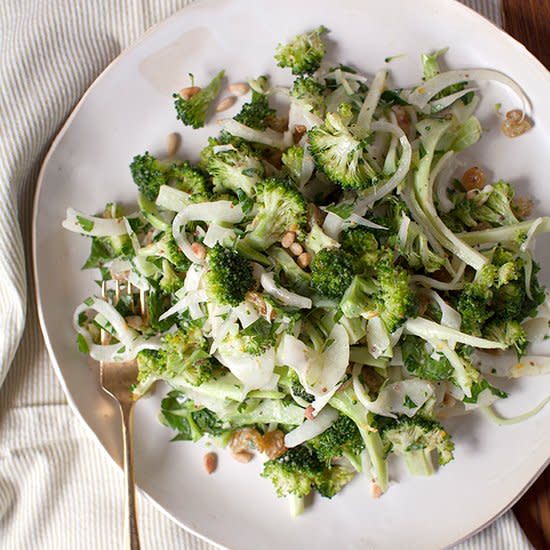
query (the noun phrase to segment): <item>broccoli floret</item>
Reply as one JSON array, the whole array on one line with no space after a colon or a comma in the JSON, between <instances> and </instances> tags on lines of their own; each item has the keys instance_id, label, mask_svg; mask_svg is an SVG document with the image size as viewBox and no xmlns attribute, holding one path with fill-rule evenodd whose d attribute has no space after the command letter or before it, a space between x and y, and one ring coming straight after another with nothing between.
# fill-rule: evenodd
<instances>
[{"instance_id":1,"label":"broccoli floret","mask_svg":"<svg viewBox=\"0 0 550 550\"><path fill-rule=\"evenodd\" d=\"M377 290L376 284L372 281L359 276L355 276L345 292L340 303L340 308L345 317L349 319L353 319L363 316L367 316L371 311L374 315L378 313L378 303L375 297Z\"/></svg>"},{"instance_id":2,"label":"broccoli floret","mask_svg":"<svg viewBox=\"0 0 550 550\"><path fill-rule=\"evenodd\" d=\"M354 270L357 274L364 274L370 272L376 264L380 255L378 247L378 242L375 236L367 229L360 226L356 226L343 231L341 238L342 249L350 255L352 259Z\"/></svg>"},{"instance_id":3,"label":"broccoli floret","mask_svg":"<svg viewBox=\"0 0 550 550\"><path fill-rule=\"evenodd\" d=\"M208 196L209 188L204 174L199 170L192 167L190 163L186 161L177 162L172 165L171 176L171 182L173 186L182 191L189 193L194 197L201 198Z\"/></svg>"},{"instance_id":4,"label":"broccoli floret","mask_svg":"<svg viewBox=\"0 0 550 550\"><path fill-rule=\"evenodd\" d=\"M258 211L255 217L247 229L248 233L244 239L245 243L258 250L265 250L281 239L285 232L292 230L297 231L302 229L306 222L306 206L303 196L289 182L274 178L268 178L258 184L256 196Z\"/></svg>"},{"instance_id":5,"label":"broccoli floret","mask_svg":"<svg viewBox=\"0 0 550 550\"><path fill-rule=\"evenodd\" d=\"M432 351L428 352L427 343L418 337L409 335L401 339L401 351L405 367L409 372L422 379L439 381L451 379L454 373L454 368L443 354L433 355Z\"/></svg>"},{"instance_id":6,"label":"broccoli floret","mask_svg":"<svg viewBox=\"0 0 550 550\"><path fill-rule=\"evenodd\" d=\"M299 497L303 497L309 494L313 486L317 483L319 478L323 471L322 465L317 458L315 453L305 445L301 445L290 449L284 454L278 458L265 462L261 476L271 480L278 496L295 495Z\"/></svg>"},{"instance_id":7,"label":"broccoli floret","mask_svg":"<svg viewBox=\"0 0 550 550\"><path fill-rule=\"evenodd\" d=\"M346 290L353 280L353 270L352 263L347 253L335 248L320 250L315 256L311 264L311 286L317 291L328 298L339 299L343 296Z\"/></svg>"},{"instance_id":8,"label":"broccoli floret","mask_svg":"<svg viewBox=\"0 0 550 550\"><path fill-rule=\"evenodd\" d=\"M417 307L417 303L416 296L409 286L410 278L410 274L404 267L394 264L392 259L391 254L387 254L378 261L375 273L377 285L379 289L377 296L381 309L380 316L386 327L388 332L392 333L409 317L413 316Z\"/></svg>"},{"instance_id":9,"label":"broccoli floret","mask_svg":"<svg viewBox=\"0 0 550 550\"><path fill-rule=\"evenodd\" d=\"M177 436L172 440L189 440L196 441L202 438L203 434L210 434L216 436L220 435L224 433L223 423L213 412L206 408L196 406L193 401L188 399L185 395L177 391L171 391L161 402L160 421L178 432Z\"/></svg>"},{"instance_id":10,"label":"broccoli floret","mask_svg":"<svg viewBox=\"0 0 550 550\"><path fill-rule=\"evenodd\" d=\"M319 67L326 52L326 47L322 39L323 35L328 32L327 28L321 26L316 30L298 35L285 45L279 44L276 50L275 58L279 66L284 68L286 67L291 69L293 74L307 74L315 72Z\"/></svg>"},{"instance_id":11,"label":"broccoli floret","mask_svg":"<svg viewBox=\"0 0 550 550\"><path fill-rule=\"evenodd\" d=\"M347 104L336 113L328 113L322 126L312 128L308 134L310 147L309 148L318 169L324 173L329 179L345 188L360 190L370 186L376 176L374 169L368 163L364 155L366 145L366 141L357 139L351 132L348 126L351 116L351 106Z\"/></svg>"},{"instance_id":12,"label":"broccoli floret","mask_svg":"<svg viewBox=\"0 0 550 550\"><path fill-rule=\"evenodd\" d=\"M355 472L341 466L332 466L334 467L324 469L316 484L316 488L319 493L322 496L330 499L342 490L344 486L352 480L355 475Z\"/></svg>"},{"instance_id":13,"label":"broccoli floret","mask_svg":"<svg viewBox=\"0 0 550 550\"><path fill-rule=\"evenodd\" d=\"M253 90L252 95L251 102L244 104L241 110L233 119L251 128L262 130L266 129L266 118L267 118L275 114L275 110L269 107L269 103L267 95Z\"/></svg>"},{"instance_id":14,"label":"broccoli floret","mask_svg":"<svg viewBox=\"0 0 550 550\"><path fill-rule=\"evenodd\" d=\"M469 199L465 193L455 192L454 197L454 209L444 216L445 221L453 231L462 231L469 228L474 228L481 224L487 224L496 227L518 223L518 219L514 216L513 207L514 191L510 184L500 181L484 188Z\"/></svg>"},{"instance_id":15,"label":"broccoli floret","mask_svg":"<svg viewBox=\"0 0 550 550\"><path fill-rule=\"evenodd\" d=\"M227 346L241 353L253 355L262 355L275 344L276 336L273 325L265 319L261 317L245 329L242 329L237 335L228 335L219 347Z\"/></svg>"},{"instance_id":16,"label":"broccoli floret","mask_svg":"<svg viewBox=\"0 0 550 550\"><path fill-rule=\"evenodd\" d=\"M294 145L287 149L282 155L281 160L283 164L286 168L289 175L294 182L298 183L301 175L302 170L302 166L304 155L304 149L298 146Z\"/></svg>"},{"instance_id":17,"label":"broccoli floret","mask_svg":"<svg viewBox=\"0 0 550 550\"><path fill-rule=\"evenodd\" d=\"M466 283L457 300L456 307L462 318L461 330L469 334L476 336L481 336L481 331L482 327L493 314L490 303L493 297L493 291L491 287L493 286L496 269L494 265L487 265L479 271L475 280L470 283Z\"/></svg>"},{"instance_id":18,"label":"broccoli floret","mask_svg":"<svg viewBox=\"0 0 550 550\"><path fill-rule=\"evenodd\" d=\"M243 301L246 293L253 287L254 281L252 267L251 263L242 256L236 251L225 248L218 243L209 251L208 256L207 288L215 300L222 304L237 306Z\"/></svg>"},{"instance_id":19,"label":"broccoli floret","mask_svg":"<svg viewBox=\"0 0 550 550\"><path fill-rule=\"evenodd\" d=\"M312 403L315 399L314 395L309 394L302 385L296 372L290 369L289 370L288 376L290 383L290 390L292 395L308 403Z\"/></svg>"},{"instance_id":20,"label":"broccoli floret","mask_svg":"<svg viewBox=\"0 0 550 550\"><path fill-rule=\"evenodd\" d=\"M345 292L340 303L340 307L344 315L349 318L355 318L361 316L379 315L389 333L394 332L407 318L414 315L417 305L416 296L409 286L410 275L406 269L394 264L389 250L379 260L374 270L374 279L368 280L362 277L356 276Z\"/></svg>"},{"instance_id":21,"label":"broccoli floret","mask_svg":"<svg viewBox=\"0 0 550 550\"><path fill-rule=\"evenodd\" d=\"M473 211L473 214L480 223L484 222L496 226L508 225L518 223L517 219L513 213L511 205L514 196L514 192L510 184L500 181L491 186L492 188L487 198L483 204Z\"/></svg>"},{"instance_id":22,"label":"broccoli floret","mask_svg":"<svg viewBox=\"0 0 550 550\"><path fill-rule=\"evenodd\" d=\"M439 465L445 465L453 459L454 445L450 436L438 422L417 416L411 418L404 416L389 422L382 428L382 438L387 454L391 452L404 457L410 473L415 476L422 475L428 476L433 474L434 470L431 455L432 451L437 451Z\"/></svg>"},{"instance_id":23,"label":"broccoli floret","mask_svg":"<svg viewBox=\"0 0 550 550\"><path fill-rule=\"evenodd\" d=\"M146 151L143 155L135 155L130 165L130 169L132 177L139 190L148 200L153 201L157 198L160 186L167 184L171 176L171 164L160 161Z\"/></svg>"},{"instance_id":24,"label":"broccoli floret","mask_svg":"<svg viewBox=\"0 0 550 550\"><path fill-rule=\"evenodd\" d=\"M205 382L216 378L221 372L220 364L208 354L209 346L200 329L192 327L179 330L172 334L168 334L164 337L162 349L157 351L149 350L144 350L138 353L137 359L138 371L138 383L145 385L156 380L172 381L177 377L181 377L188 383L198 386Z\"/></svg>"},{"instance_id":25,"label":"broccoli floret","mask_svg":"<svg viewBox=\"0 0 550 550\"><path fill-rule=\"evenodd\" d=\"M336 421L323 433L310 441L309 443L315 451L320 461L330 466L332 460L338 457L349 455L355 456L359 455L365 446L363 440L355 422L345 415L340 415Z\"/></svg>"},{"instance_id":26,"label":"broccoli floret","mask_svg":"<svg viewBox=\"0 0 550 550\"><path fill-rule=\"evenodd\" d=\"M213 102L220 92L222 80L224 76L223 70L218 73L206 87L202 88L199 92L187 99L183 97L178 93L173 94L175 108L177 115L177 119L181 120L186 125L195 128L199 128L204 126L208 109L211 103Z\"/></svg>"},{"instance_id":27,"label":"broccoli floret","mask_svg":"<svg viewBox=\"0 0 550 550\"><path fill-rule=\"evenodd\" d=\"M215 192L221 192L228 189L237 193L240 191L244 192L249 197L254 195L256 191L256 185L264 175L264 168L262 162L255 156L246 152L235 148L225 151L221 151L210 156L207 168L212 177Z\"/></svg>"},{"instance_id":28,"label":"broccoli floret","mask_svg":"<svg viewBox=\"0 0 550 550\"><path fill-rule=\"evenodd\" d=\"M191 263L179 247L173 237L170 231L168 231L158 240L140 249L139 254L140 255L148 257L159 257L168 260L178 271L185 272L187 271Z\"/></svg>"},{"instance_id":29,"label":"broccoli floret","mask_svg":"<svg viewBox=\"0 0 550 550\"><path fill-rule=\"evenodd\" d=\"M178 290L183 286L183 280L174 270L168 260L164 259L162 261L162 276L159 282L159 286L162 291L168 294L172 294Z\"/></svg>"},{"instance_id":30,"label":"broccoli floret","mask_svg":"<svg viewBox=\"0 0 550 550\"><path fill-rule=\"evenodd\" d=\"M323 94L325 89L324 86L309 76L299 76L294 82L290 92L291 96L295 98L310 111L321 117L324 116L325 107L325 103Z\"/></svg>"},{"instance_id":31,"label":"broccoli floret","mask_svg":"<svg viewBox=\"0 0 550 550\"><path fill-rule=\"evenodd\" d=\"M528 342L526 332L518 321L514 320L509 320L503 322L493 321L488 323L483 329L484 337L490 340L500 342L504 344L508 347L514 346L519 356L524 355Z\"/></svg>"}]
</instances>

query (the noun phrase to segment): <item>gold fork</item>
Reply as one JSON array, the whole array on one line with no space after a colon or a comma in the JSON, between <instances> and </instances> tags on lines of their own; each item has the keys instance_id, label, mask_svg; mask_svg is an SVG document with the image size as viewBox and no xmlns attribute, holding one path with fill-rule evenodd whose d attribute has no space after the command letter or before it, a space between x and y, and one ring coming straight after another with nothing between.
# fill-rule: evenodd
<instances>
[{"instance_id":1,"label":"gold fork","mask_svg":"<svg viewBox=\"0 0 550 550\"><path fill-rule=\"evenodd\" d=\"M102 388L117 401L120 409L122 424L123 446L123 458L126 494L125 503L125 519L123 549L128 550L139 550L140 546L137 519L133 443L133 412L136 399L131 390L132 385L136 383L138 371L136 360L128 362L100 362L100 379ZM139 291L139 313L142 318L146 318L146 298L144 290ZM132 286L131 282L126 282L126 291L130 299L131 312L136 313ZM115 284L113 305L117 305L121 295L121 283L117 280ZM110 298L107 286L107 281L102 281L102 298L109 302ZM110 342L110 334L102 328L101 333L101 343L105 345Z\"/></svg>"}]
</instances>

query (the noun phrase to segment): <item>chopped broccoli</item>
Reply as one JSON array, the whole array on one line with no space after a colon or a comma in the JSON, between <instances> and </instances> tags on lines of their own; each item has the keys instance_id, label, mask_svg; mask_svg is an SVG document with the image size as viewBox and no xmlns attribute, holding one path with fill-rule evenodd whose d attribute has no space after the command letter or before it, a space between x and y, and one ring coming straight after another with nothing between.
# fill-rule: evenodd
<instances>
[{"instance_id":1,"label":"chopped broccoli","mask_svg":"<svg viewBox=\"0 0 550 550\"><path fill-rule=\"evenodd\" d=\"M373 183L376 173L364 156L366 144L365 140L359 140L351 132L348 126L351 116L351 107L347 105L336 113L328 113L322 126L312 128L308 134L311 153L318 169L324 173L329 179L345 188L360 190L369 186Z\"/></svg>"},{"instance_id":2,"label":"chopped broccoli","mask_svg":"<svg viewBox=\"0 0 550 550\"><path fill-rule=\"evenodd\" d=\"M271 480L278 496L295 495L299 497L303 497L309 494L312 488L317 482L323 470L323 466L317 458L315 453L305 445L301 445L290 449L284 454L278 458L265 462L261 476Z\"/></svg>"},{"instance_id":3,"label":"chopped broccoli","mask_svg":"<svg viewBox=\"0 0 550 550\"><path fill-rule=\"evenodd\" d=\"M352 480L355 475L354 471L341 466L333 466L330 468L325 468L319 477L316 483L316 488L319 493L322 496L326 498L332 498L343 489L343 487Z\"/></svg>"},{"instance_id":4,"label":"chopped broccoli","mask_svg":"<svg viewBox=\"0 0 550 550\"><path fill-rule=\"evenodd\" d=\"M159 282L159 286L162 291L168 294L172 294L178 290L183 286L183 280L174 270L168 260L164 259L162 261L162 276Z\"/></svg>"},{"instance_id":5,"label":"chopped broccoli","mask_svg":"<svg viewBox=\"0 0 550 550\"><path fill-rule=\"evenodd\" d=\"M339 299L343 296L346 290L351 283L353 278L353 272L352 263L348 255L339 248L321 249L315 256L311 265L311 286L317 291L328 298Z\"/></svg>"},{"instance_id":6,"label":"chopped broccoli","mask_svg":"<svg viewBox=\"0 0 550 550\"><path fill-rule=\"evenodd\" d=\"M315 451L320 461L330 466L332 460L336 458L348 455L358 456L365 447L363 440L355 422L345 415L340 415L336 421L325 431L320 435L308 442Z\"/></svg>"},{"instance_id":7,"label":"chopped broccoli","mask_svg":"<svg viewBox=\"0 0 550 550\"><path fill-rule=\"evenodd\" d=\"M378 247L378 242L374 234L366 228L360 226L356 226L344 230L341 237L341 241L342 249L349 254L352 259L355 273L360 274L364 274L372 271L377 262L380 255Z\"/></svg>"},{"instance_id":8,"label":"chopped broccoli","mask_svg":"<svg viewBox=\"0 0 550 550\"><path fill-rule=\"evenodd\" d=\"M171 173L171 182L173 186L180 190L191 194L193 197L198 199L207 197L209 189L205 176L200 170L193 168L189 162L185 161L180 161L173 163Z\"/></svg>"},{"instance_id":9,"label":"chopped broccoli","mask_svg":"<svg viewBox=\"0 0 550 550\"><path fill-rule=\"evenodd\" d=\"M321 36L328 32L327 28L321 26L315 30L295 36L287 45L279 44L276 50L275 58L278 63L278 66L291 69L293 74L309 74L315 72L319 67L326 52L326 47Z\"/></svg>"},{"instance_id":10,"label":"chopped broccoli","mask_svg":"<svg viewBox=\"0 0 550 550\"><path fill-rule=\"evenodd\" d=\"M379 315L389 333L394 332L408 317L413 316L417 306L416 301L416 296L409 286L410 274L402 267L393 263L391 253L387 252L379 260L374 270L374 279L368 280L356 276L341 299L340 308L346 317L353 318L366 315L370 313Z\"/></svg>"},{"instance_id":11,"label":"chopped broccoli","mask_svg":"<svg viewBox=\"0 0 550 550\"><path fill-rule=\"evenodd\" d=\"M379 292L377 296L381 309L380 316L389 332L392 333L404 322L406 318L414 315L417 305L416 296L409 286L410 276L409 272L401 266L394 264L391 254L387 254L378 261L375 273L377 284L379 288Z\"/></svg>"},{"instance_id":12,"label":"chopped broccoli","mask_svg":"<svg viewBox=\"0 0 550 550\"><path fill-rule=\"evenodd\" d=\"M281 239L285 232L291 230L298 231L304 227L306 220L306 206L303 196L290 183L284 180L269 177L258 184L256 196L258 205L258 211L255 217L247 229L248 233L243 241L257 250L265 250Z\"/></svg>"},{"instance_id":13,"label":"chopped broccoli","mask_svg":"<svg viewBox=\"0 0 550 550\"><path fill-rule=\"evenodd\" d=\"M310 232L305 236L304 243L306 250L315 254L323 249L334 248L339 248L339 242L326 234L320 226L316 223L312 222Z\"/></svg>"},{"instance_id":14,"label":"chopped broccoli","mask_svg":"<svg viewBox=\"0 0 550 550\"><path fill-rule=\"evenodd\" d=\"M324 93L324 86L309 76L300 76L295 80L291 89L290 95L296 99L310 111L321 117L324 116L325 104L323 93Z\"/></svg>"},{"instance_id":15,"label":"chopped broccoli","mask_svg":"<svg viewBox=\"0 0 550 550\"><path fill-rule=\"evenodd\" d=\"M469 228L474 228L481 224L487 224L493 227L497 227L519 223L513 211L514 191L510 184L500 181L486 187L470 198L464 193L454 192L454 208L444 216L445 222L455 231L462 231Z\"/></svg>"},{"instance_id":16,"label":"chopped broccoli","mask_svg":"<svg viewBox=\"0 0 550 550\"><path fill-rule=\"evenodd\" d=\"M489 322L483 329L483 336L488 339L502 343L509 347L514 346L519 356L524 355L528 343L527 336L524 329L518 321L514 320L502 321L504 322L493 321Z\"/></svg>"},{"instance_id":17,"label":"chopped broccoli","mask_svg":"<svg viewBox=\"0 0 550 550\"><path fill-rule=\"evenodd\" d=\"M304 149L295 145L288 148L282 155L281 160L283 164L286 168L290 177L294 182L298 183L301 175L302 170L302 166L304 155Z\"/></svg>"},{"instance_id":18,"label":"chopped broccoli","mask_svg":"<svg viewBox=\"0 0 550 550\"><path fill-rule=\"evenodd\" d=\"M139 352L137 357L138 371L138 382L143 384L160 379L169 382L180 376L188 383L197 386L205 382L216 378L221 372L220 366L215 359L209 356L208 350L209 348L207 340L203 337L201 330L195 327L180 329L176 332L165 336L163 349L158 351L146 350Z\"/></svg>"},{"instance_id":19,"label":"chopped broccoli","mask_svg":"<svg viewBox=\"0 0 550 550\"><path fill-rule=\"evenodd\" d=\"M190 262L181 250L174 239L170 231L168 231L158 240L145 247L141 248L139 252L140 255L148 257L159 257L167 260L179 271L186 272L190 265Z\"/></svg>"},{"instance_id":20,"label":"chopped broccoli","mask_svg":"<svg viewBox=\"0 0 550 550\"><path fill-rule=\"evenodd\" d=\"M260 318L246 328L241 330L237 335L228 335L221 344L228 345L240 352L252 355L261 355L275 344L276 336L274 330L274 326L261 316Z\"/></svg>"},{"instance_id":21,"label":"chopped broccoli","mask_svg":"<svg viewBox=\"0 0 550 550\"><path fill-rule=\"evenodd\" d=\"M199 92L187 99L183 97L178 93L173 94L175 108L177 115L177 119L181 120L186 125L195 128L199 128L204 126L208 109L211 103L213 102L220 92L222 80L224 76L223 70L218 73L206 87L202 88Z\"/></svg>"},{"instance_id":22,"label":"chopped broccoli","mask_svg":"<svg viewBox=\"0 0 550 550\"><path fill-rule=\"evenodd\" d=\"M171 176L171 164L157 160L156 158L146 151L143 155L135 155L130 165L131 176L140 191L148 200L153 201L156 199L161 185L167 184Z\"/></svg>"},{"instance_id":23,"label":"chopped broccoli","mask_svg":"<svg viewBox=\"0 0 550 550\"><path fill-rule=\"evenodd\" d=\"M207 170L211 174L215 192L221 192L228 189L236 193L240 191L244 192L249 197L254 195L256 191L256 186L260 180L264 175L264 168L262 163L257 157L250 153L233 147L232 149L216 153L211 155L208 161Z\"/></svg>"},{"instance_id":24,"label":"chopped broccoli","mask_svg":"<svg viewBox=\"0 0 550 550\"><path fill-rule=\"evenodd\" d=\"M382 428L382 437L385 447L386 453L393 453L404 457L410 473L416 476L423 475L427 476L432 475L434 470L431 455L432 451L436 450L438 454L438 461L440 465L445 465L453 459L454 445L450 436L438 422L417 416L411 418L404 416L389 422Z\"/></svg>"},{"instance_id":25,"label":"chopped broccoli","mask_svg":"<svg viewBox=\"0 0 550 550\"><path fill-rule=\"evenodd\" d=\"M288 376L290 383L290 391L293 396L306 402L310 403L314 401L315 397L307 392L302 385L297 374L294 370L289 369Z\"/></svg>"},{"instance_id":26,"label":"chopped broccoli","mask_svg":"<svg viewBox=\"0 0 550 550\"><path fill-rule=\"evenodd\" d=\"M236 251L225 248L218 243L208 252L208 260L207 287L213 298L221 304L226 304L234 306L238 306L244 299L246 292L252 288L254 281L251 263L242 256Z\"/></svg>"},{"instance_id":27,"label":"chopped broccoli","mask_svg":"<svg viewBox=\"0 0 550 550\"><path fill-rule=\"evenodd\" d=\"M251 102L244 104L241 110L233 119L253 129L264 130L266 127L266 119L275 114L275 110L269 107L269 103L267 95L253 90L252 95Z\"/></svg>"},{"instance_id":28,"label":"chopped broccoli","mask_svg":"<svg viewBox=\"0 0 550 550\"><path fill-rule=\"evenodd\" d=\"M408 335L401 339L401 351L405 367L409 372L422 379L439 381L451 379L454 373L454 368L443 354L438 354L428 353L427 344L419 337Z\"/></svg>"}]
</instances>

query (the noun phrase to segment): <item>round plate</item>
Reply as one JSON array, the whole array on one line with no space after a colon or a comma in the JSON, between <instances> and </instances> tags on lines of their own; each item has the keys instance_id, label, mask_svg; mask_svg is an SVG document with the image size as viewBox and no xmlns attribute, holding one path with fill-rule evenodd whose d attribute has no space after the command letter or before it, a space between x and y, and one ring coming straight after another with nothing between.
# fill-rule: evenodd
<instances>
[{"instance_id":1,"label":"round plate","mask_svg":"<svg viewBox=\"0 0 550 550\"><path fill-rule=\"evenodd\" d=\"M75 306L96 289L93 273L80 270L89 250L89 241L60 228L67 205L89 212L100 211L108 200L131 205L137 196L127 167L133 155L147 150L162 155L168 132L182 132L184 157L195 159L207 136L216 132L215 122L196 132L176 122L170 93L187 85L190 71L201 84L224 67L230 83L261 74L271 74L275 83L288 85L291 75L275 66L272 55L278 42L324 23L331 30L330 58L355 65L370 73L382 67L386 57L403 54L388 64L395 85L410 85L420 79L420 53L449 46L445 61L452 68L489 67L503 71L522 85L533 103L534 130L512 141L499 133L495 103L502 103L502 111L520 106L504 87L494 84L482 86L483 101L479 113L486 134L465 158L465 164L478 163L493 177L511 180L520 195L529 194L545 205L550 197L547 172L550 132L549 74L523 47L474 12L450 0L339 0L277 1L213 0L190 6L158 26L118 58L90 88L57 137L42 170L36 200L34 227L34 257L39 309L47 346L69 401L113 459L120 463L121 449L117 410L98 386L98 367L78 352L70 320ZM178 523L216 543L239 549L304 548L419 549L444 547L460 540L491 521L517 498L550 457L550 407L525 423L508 427L497 427L479 414L449 420L448 426L456 441L456 460L428 479L411 479L392 466L393 485L381 499L372 499L366 478L359 476L334 500L317 498L300 519L290 519L286 501L276 498L269 482L259 477L261 466L259 457L245 467L222 454L217 474L207 477L202 465L203 447L185 442L170 443L173 433L157 421L161 391L138 403L135 418L137 479L141 489ZM500 383L512 396L497 407L504 413L513 414L530 408L550 392L550 377ZM549 262L542 258L544 279L549 280Z\"/></svg>"}]
</instances>

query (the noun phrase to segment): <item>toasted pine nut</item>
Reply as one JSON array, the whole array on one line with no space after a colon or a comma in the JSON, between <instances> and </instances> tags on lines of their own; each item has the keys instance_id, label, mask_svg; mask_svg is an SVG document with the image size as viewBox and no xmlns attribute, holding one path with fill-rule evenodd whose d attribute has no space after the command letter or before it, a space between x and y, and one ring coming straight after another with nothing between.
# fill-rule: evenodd
<instances>
[{"instance_id":1,"label":"toasted pine nut","mask_svg":"<svg viewBox=\"0 0 550 550\"><path fill-rule=\"evenodd\" d=\"M179 94L183 99L188 100L202 90L200 89L202 88L195 86L189 86L191 87L182 88L179 93Z\"/></svg>"},{"instance_id":2,"label":"toasted pine nut","mask_svg":"<svg viewBox=\"0 0 550 550\"><path fill-rule=\"evenodd\" d=\"M302 254L303 252L303 247L297 242L293 242L289 248L290 251L293 255L298 256Z\"/></svg>"},{"instance_id":3,"label":"toasted pine nut","mask_svg":"<svg viewBox=\"0 0 550 550\"><path fill-rule=\"evenodd\" d=\"M293 136L293 140L295 145L296 144L301 140L302 136L306 133L307 129L305 125L297 124L294 129Z\"/></svg>"},{"instance_id":4,"label":"toasted pine nut","mask_svg":"<svg viewBox=\"0 0 550 550\"><path fill-rule=\"evenodd\" d=\"M296 233L292 231L287 231L283 236L281 240L281 245L285 248L289 248L294 242L296 237Z\"/></svg>"},{"instance_id":5,"label":"toasted pine nut","mask_svg":"<svg viewBox=\"0 0 550 550\"><path fill-rule=\"evenodd\" d=\"M382 495L382 491L380 487L377 483L373 482L371 485L371 493L373 498L378 498Z\"/></svg>"},{"instance_id":6,"label":"toasted pine nut","mask_svg":"<svg viewBox=\"0 0 550 550\"><path fill-rule=\"evenodd\" d=\"M241 452L232 453L233 458L237 461L243 463L247 463L251 461L253 457L253 453L246 451L239 451Z\"/></svg>"},{"instance_id":7,"label":"toasted pine nut","mask_svg":"<svg viewBox=\"0 0 550 550\"><path fill-rule=\"evenodd\" d=\"M138 330L143 326L143 320L141 316L137 316L133 315L135 316L130 316L126 317L126 321L129 327Z\"/></svg>"},{"instance_id":8,"label":"toasted pine nut","mask_svg":"<svg viewBox=\"0 0 550 550\"><path fill-rule=\"evenodd\" d=\"M296 261L298 265L302 268L307 268L310 264L312 259L311 254L307 253L308 252L303 252L303 253L299 255Z\"/></svg>"},{"instance_id":9,"label":"toasted pine nut","mask_svg":"<svg viewBox=\"0 0 550 550\"><path fill-rule=\"evenodd\" d=\"M206 249L201 243L195 242L191 245L191 248L193 252L197 257L197 258L203 260L206 256Z\"/></svg>"},{"instance_id":10,"label":"toasted pine nut","mask_svg":"<svg viewBox=\"0 0 550 550\"><path fill-rule=\"evenodd\" d=\"M229 93L230 92L238 96L242 96L246 94L250 90L250 86L246 83L242 82L237 82L239 83L233 83L228 86Z\"/></svg>"},{"instance_id":11,"label":"toasted pine nut","mask_svg":"<svg viewBox=\"0 0 550 550\"><path fill-rule=\"evenodd\" d=\"M180 134L175 132L171 133L167 136L166 143L166 152L168 157L171 157L175 155L179 147L180 143Z\"/></svg>"},{"instance_id":12,"label":"toasted pine nut","mask_svg":"<svg viewBox=\"0 0 550 550\"><path fill-rule=\"evenodd\" d=\"M237 100L236 96L231 95L227 97L220 101L220 103L216 106L216 110L217 112L221 112L226 110L233 106Z\"/></svg>"},{"instance_id":13,"label":"toasted pine nut","mask_svg":"<svg viewBox=\"0 0 550 550\"><path fill-rule=\"evenodd\" d=\"M309 420L313 420L315 418L313 413L314 411L313 407L314 406L310 405L304 410L304 417Z\"/></svg>"},{"instance_id":14,"label":"toasted pine nut","mask_svg":"<svg viewBox=\"0 0 550 550\"><path fill-rule=\"evenodd\" d=\"M211 474L216 470L217 466L217 454L213 452L208 452L208 453L204 455L203 460L204 466L207 473L207 474Z\"/></svg>"}]
</instances>

